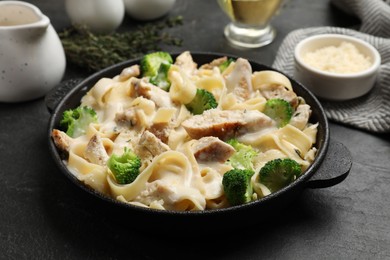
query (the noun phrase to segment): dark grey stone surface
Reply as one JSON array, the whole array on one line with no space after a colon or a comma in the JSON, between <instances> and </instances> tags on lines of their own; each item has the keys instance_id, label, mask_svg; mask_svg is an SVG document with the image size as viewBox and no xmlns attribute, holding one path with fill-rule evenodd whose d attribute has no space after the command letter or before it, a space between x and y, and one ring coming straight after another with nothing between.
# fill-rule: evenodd
<instances>
[{"instance_id":1,"label":"dark grey stone surface","mask_svg":"<svg viewBox=\"0 0 390 260\"><path fill-rule=\"evenodd\" d=\"M256 221L256 217L247 220L253 225L237 234L225 235L211 233L206 229L197 231L204 234L204 239L181 239L158 232L136 233L111 217L109 212L84 192L77 188L60 173L48 151L47 123L50 115L42 99L16 104L0 104L0 259L7 259L390 259L390 148L389 135L376 135L331 123L331 136L348 147L353 157L353 165L350 174L345 181L331 188L304 191L302 195L278 217L266 223ZM171 51L207 51L228 53L256 60L270 66L281 42L288 32L297 28L326 25L353 28L357 28L359 21L337 10L324 0L290 0L286 7L273 23L278 28L278 37L271 45L256 50L245 50L232 47L223 38L222 31L227 19L214 0L178 0L172 15L180 14L184 16L184 25L171 30L184 39L184 46L164 48ZM56 29L60 30L69 24L62 1L35 0L30 2L38 6L51 20ZM65 78L83 77L87 74L69 66ZM126 17L121 30L134 26L134 21Z\"/></svg>"}]
</instances>

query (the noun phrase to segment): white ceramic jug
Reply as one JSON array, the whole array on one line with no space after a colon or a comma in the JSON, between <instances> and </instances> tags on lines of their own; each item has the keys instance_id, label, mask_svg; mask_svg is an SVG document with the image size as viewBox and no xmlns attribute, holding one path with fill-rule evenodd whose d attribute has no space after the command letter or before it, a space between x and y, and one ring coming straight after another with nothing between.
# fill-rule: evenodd
<instances>
[{"instance_id":1,"label":"white ceramic jug","mask_svg":"<svg viewBox=\"0 0 390 260\"><path fill-rule=\"evenodd\" d=\"M19 102L34 99L45 95L49 90L60 82L64 74L66 65L65 53L60 40L54 28L51 26L49 18L43 14L37 7L28 3L20 1L0 1L0 102Z\"/></svg>"},{"instance_id":2,"label":"white ceramic jug","mask_svg":"<svg viewBox=\"0 0 390 260\"><path fill-rule=\"evenodd\" d=\"M73 24L86 25L92 32L96 33L100 33L104 34L113 32L119 27L122 22L124 17L125 11L123 0L65 0L65 8L68 15L70 19Z\"/></svg>"}]
</instances>

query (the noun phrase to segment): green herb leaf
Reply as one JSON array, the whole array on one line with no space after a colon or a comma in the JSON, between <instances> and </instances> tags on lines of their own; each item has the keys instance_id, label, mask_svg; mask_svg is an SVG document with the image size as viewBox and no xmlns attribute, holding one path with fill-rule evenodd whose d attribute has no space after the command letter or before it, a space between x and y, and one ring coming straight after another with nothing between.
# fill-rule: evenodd
<instances>
[{"instance_id":1,"label":"green herb leaf","mask_svg":"<svg viewBox=\"0 0 390 260\"><path fill-rule=\"evenodd\" d=\"M163 44L177 46L181 46L182 40L167 33L163 29L174 27L182 24L183 19L180 15L160 22L150 23L138 27L134 30L125 32L116 32L111 34L95 35L84 26L73 26L59 33L60 38L64 48L67 57L67 61L90 71L97 71L117 63L142 56L147 53L161 50L160 45Z\"/></svg>"}]
</instances>

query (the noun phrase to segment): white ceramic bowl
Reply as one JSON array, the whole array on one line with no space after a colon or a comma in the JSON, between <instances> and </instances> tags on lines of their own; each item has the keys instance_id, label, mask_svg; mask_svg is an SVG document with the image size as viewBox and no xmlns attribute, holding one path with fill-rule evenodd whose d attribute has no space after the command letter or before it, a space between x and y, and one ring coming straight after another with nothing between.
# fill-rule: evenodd
<instances>
[{"instance_id":1,"label":"white ceramic bowl","mask_svg":"<svg viewBox=\"0 0 390 260\"><path fill-rule=\"evenodd\" d=\"M124 0L65 0L65 9L70 19L73 24L85 25L93 32L99 34L105 34L113 32L120 26L124 18L125 13L125 9L123 1Z\"/></svg>"},{"instance_id":2,"label":"white ceramic bowl","mask_svg":"<svg viewBox=\"0 0 390 260\"><path fill-rule=\"evenodd\" d=\"M173 7L176 1L177 0L124 0L125 9L127 14L133 18L139 20L143 21L152 20L159 18L167 14Z\"/></svg>"},{"instance_id":3,"label":"white ceramic bowl","mask_svg":"<svg viewBox=\"0 0 390 260\"><path fill-rule=\"evenodd\" d=\"M322 34L309 37L298 43L294 51L295 65L294 77L314 93L317 97L332 100L346 100L359 97L367 93L371 90L375 83L378 70L381 63L381 58L377 50L370 44L364 41L354 37L338 34ZM362 71L350 73L340 73L330 72L318 69L311 66L305 62L303 57L307 53L330 46L338 46L343 42L352 43L360 53L369 58L371 62L370 66Z\"/></svg>"}]
</instances>

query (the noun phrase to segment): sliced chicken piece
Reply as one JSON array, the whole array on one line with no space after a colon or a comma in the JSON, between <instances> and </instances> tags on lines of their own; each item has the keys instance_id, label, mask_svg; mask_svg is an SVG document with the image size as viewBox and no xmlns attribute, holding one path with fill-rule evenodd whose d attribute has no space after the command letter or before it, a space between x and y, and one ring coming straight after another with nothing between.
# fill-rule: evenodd
<instances>
[{"instance_id":1,"label":"sliced chicken piece","mask_svg":"<svg viewBox=\"0 0 390 260\"><path fill-rule=\"evenodd\" d=\"M167 92L158 87L154 86L154 85L149 83L144 80L138 79L137 79L133 81L134 87L135 92L137 96L141 96L145 98L149 99L155 103L157 107L173 107L173 104L170 97L169 92Z\"/></svg>"},{"instance_id":2,"label":"sliced chicken piece","mask_svg":"<svg viewBox=\"0 0 390 260\"><path fill-rule=\"evenodd\" d=\"M223 163L228 159L235 153L235 149L230 145L222 141L216 137L211 136L209 137L204 137L198 140L192 148L195 158L200 161L215 161Z\"/></svg>"},{"instance_id":3,"label":"sliced chicken piece","mask_svg":"<svg viewBox=\"0 0 390 260\"><path fill-rule=\"evenodd\" d=\"M85 152L84 150L84 155L86 159L87 159L92 163L97 164L102 166L106 165L107 161L108 161L109 157L104 147L101 137L97 134L96 134L91 137L91 138L87 145Z\"/></svg>"},{"instance_id":4,"label":"sliced chicken piece","mask_svg":"<svg viewBox=\"0 0 390 260\"><path fill-rule=\"evenodd\" d=\"M130 103L131 107L124 109L126 110L121 110L115 113L114 120L107 125L114 127L114 132L123 128L132 129L136 128L139 132L146 128L150 126L150 121L153 116L155 112L155 108L156 106L154 102L150 100L143 97L138 97ZM117 128L113 126L112 122L116 124Z\"/></svg>"},{"instance_id":5,"label":"sliced chicken piece","mask_svg":"<svg viewBox=\"0 0 390 260\"><path fill-rule=\"evenodd\" d=\"M298 106L290 121L290 124L296 127L301 130L303 130L307 124L311 114L311 109L309 105L305 104L302 104Z\"/></svg>"},{"instance_id":6,"label":"sliced chicken piece","mask_svg":"<svg viewBox=\"0 0 390 260\"><path fill-rule=\"evenodd\" d=\"M118 80L120 81L124 81L132 77L138 77L140 74L140 69L139 65L134 65L129 67L128 67L122 70L122 71L118 76Z\"/></svg>"},{"instance_id":7,"label":"sliced chicken piece","mask_svg":"<svg viewBox=\"0 0 390 260\"><path fill-rule=\"evenodd\" d=\"M159 180L157 180L146 184L146 188L142 191L139 194L135 199L135 201L150 206L154 204L159 208L162 208L166 210L180 211L184 211L199 210L204 209L206 202L204 196L198 190L191 187L182 187L182 183L175 184L175 182L170 182Z\"/></svg>"},{"instance_id":8,"label":"sliced chicken piece","mask_svg":"<svg viewBox=\"0 0 390 260\"><path fill-rule=\"evenodd\" d=\"M137 125L138 120L135 108L131 108L123 112L117 113L115 116L115 121L117 125L122 127L131 128Z\"/></svg>"},{"instance_id":9,"label":"sliced chicken piece","mask_svg":"<svg viewBox=\"0 0 390 260\"><path fill-rule=\"evenodd\" d=\"M168 142L169 136L173 128L171 124L163 122L164 123L155 123L148 128L148 132L149 131L162 141L163 143L167 144Z\"/></svg>"},{"instance_id":10,"label":"sliced chicken piece","mask_svg":"<svg viewBox=\"0 0 390 260\"><path fill-rule=\"evenodd\" d=\"M162 142L161 140L152 133L150 131L146 130L147 131L144 131L140 138L139 142L135 149L135 153L136 152L139 157L140 155L141 160L151 160L156 156L166 151L170 150L170 147Z\"/></svg>"},{"instance_id":11,"label":"sliced chicken piece","mask_svg":"<svg viewBox=\"0 0 390 260\"><path fill-rule=\"evenodd\" d=\"M69 148L71 144L73 141L74 140L65 133L65 132L55 129L53 129L51 135L55 145L56 145L57 148L63 152L69 153Z\"/></svg>"},{"instance_id":12,"label":"sliced chicken piece","mask_svg":"<svg viewBox=\"0 0 390 260\"><path fill-rule=\"evenodd\" d=\"M298 98L295 92L291 91L284 86L280 85L269 85L264 88L260 89L261 94L267 99L270 99L277 98L285 100L288 102L295 108L298 106L299 102Z\"/></svg>"},{"instance_id":13,"label":"sliced chicken piece","mask_svg":"<svg viewBox=\"0 0 390 260\"><path fill-rule=\"evenodd\" d=\"M197 64L194 62L192 57L189 51L185 51L177 57L174 64L181 68L187 75L192 75L196 69L197 68Z\"/></svg>"},{"instance_id":14,"label":"sliced chicken piece","mask_svg":"<svg viewBox=\"0 0 390 260\"><path fill-rule=\"evenodd\" d=\"M251 93L253 92L252 83L252 69L250 64L247 60L242 58L238 58L234 66L232 71L227 75L226 80L226 86L229 93L233 93L237 98L241 102L246 100L250 98Z\"/></svg>"},{"instance_id":15,"label":"sliced chicken piece","mask_svg":"<svg viewBox=\"0 0 390 260\"><path fill-rule=\"evenodd\" d=\"M249 132L257 131L263 128L273 126L274 122L271 118L256 110L226 110L213 109L205 111L203 114L193 116L187 120L183 121L182 125L185 129L191 138L198 139L207 136L214 136L224 140Z\"/></svg>"},{"instance_id":16,"label":"sliced chicken piece","mask_svg":"<svg viewBox=\"0 0 390 260\"><path fill-rule=\"evenodd\" d=\"M220 58L215 59L209 63L205 64L204 63L201 67L200 65L200 69L214 69L212 68L217 67L219 66L228 60L229 59L225 56Z\"/></svg>"},{"instance_id":17,"label":"sliced chicken piece","mask_svg":"<svg viewBox=\"0 0 390 260\"><path fill-rule=\"evenodd\" d=\"M153 203L159 203L163 209L165 209L164 205L167 203L168 205L172 204L171 199L172 201L172 191L171 191L165 187L164 183L160 181L155 181L150 183L148 182L146 183L145 187L134 200L135 201L143 204L140 205L145 205L149 206ZM167 201L166 203L164 202Z\"/></svg>"},{"instance_id":18,"label":"sliced chicken piece","mask_svg":"<svg viewBox=\"0 0 390 260\"><path fill-rule=\"evenodd\" d=\"M175 108L159 108L156 112L153 119L152 123L147 130L154 134L157 137L163 142L167 144L168 143L169 135L170 135L172 130L176 124L176 115L179 111Z\"/></svg>"}]
</instances>

